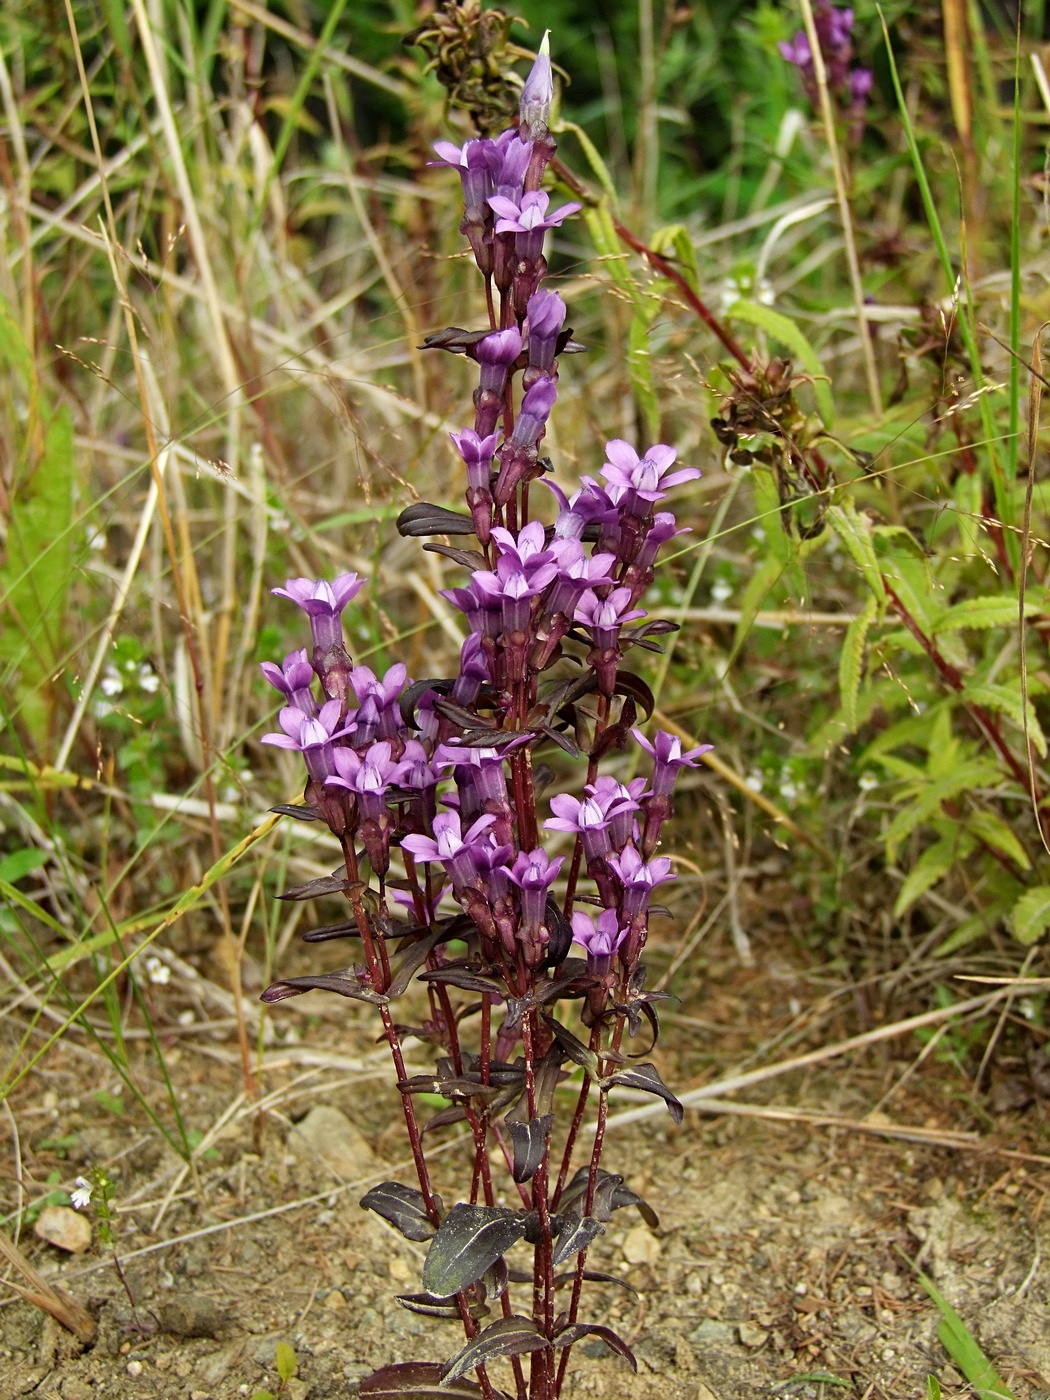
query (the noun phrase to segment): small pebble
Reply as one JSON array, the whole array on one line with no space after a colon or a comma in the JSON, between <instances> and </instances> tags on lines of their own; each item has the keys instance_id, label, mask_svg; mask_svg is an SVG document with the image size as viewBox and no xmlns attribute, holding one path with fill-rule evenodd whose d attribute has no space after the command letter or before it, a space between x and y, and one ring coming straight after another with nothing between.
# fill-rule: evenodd
<instances>
[{"instance_id":1,"label":"small pebble","mask_svg":"<svg viewBox=\"0 0 1050 1400\"><path fill-rule=\"evenodd\" d=\"M179 1293L164 1301L158 1308L158 1317L164 1331L175 1336L213 1338L222 1326L222 1316L214 1301L203 1294Z\"/></svg>"},{"instance_id":2,"label":"small pebble","mask_svg":"<svg viewBox=\"0 0 1050 1400\"><path fill-rule=\"evenodd\" d=\"M628 1263L634 1265L643 1264L653 1266L658 1261L661 1251L660 1241L642 1224L629 1230L625 1237L622 1248L623 1256Z\"/></svg>"},{"instance_id":3,"label":"small pebble","mask_svg":"<svg viewBox=\"0 0 1050 1400\"><path fill-rule=\"evenodd\" d=\"M127 1365L126 1370L128 1375L134 1379L142 1375L144 1369L142 1361L136 1360L132 1360Z\"/></svg>"},{"instance_id":4,"label":"small pebble","mask_svg":"<svg viewBox=\"0 0 1050 1400\"><path fill-rule=\"evenodd\" d=\"M65 1206L49 1206L42 1210L34 1225L34 1232L37 1237L66 1252L76 1254L84 1253L91 1243L92 1231L90 1219Z\"/></svg>"}]
</instances>

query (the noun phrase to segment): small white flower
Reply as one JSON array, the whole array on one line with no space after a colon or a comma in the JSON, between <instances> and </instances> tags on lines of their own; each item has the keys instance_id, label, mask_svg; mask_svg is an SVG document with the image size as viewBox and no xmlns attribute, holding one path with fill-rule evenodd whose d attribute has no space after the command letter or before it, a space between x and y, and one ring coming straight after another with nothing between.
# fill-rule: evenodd
<instances>
[{"instance_id":1,"label":"small white flower","mask_svg":"<svg viewBox=\"0 0 1050 1400\"><path fill-rule=\"evenodd\" d=\"M795 783L789 776L786 775L781 778L779 786L779 793L782 798L787 801L793 801L798 797L799 791Z\"/></svg>"},{"instance_id":2,"label":"small white flower","mask_svg":"<svg viewBox=\"0 0 1050 1400\"><path fill-rule=\"evenodd\" d=\"M152 694L158 690L160 683L160 678L150 664L146 662L138 667L138 683L140 688L147 693Z\"/></svg>"},{"instance_id":3,"label":"small white flower","mask_svg":"<svg viewBox=\"0 0 1050 1400\"><path fill-rule=\"evenodd\" d=\"M728 601L731 597L733 593L733 588L731 583L725 578L717 578L711 588L711 599L717 605L721 605Z\"/></svg>"},{"instance_id":4,"label":"small white flower","mask_svg":"<svg viewBox=\"0 0 1050 1400\"><path fill-rule=\"evenodd\" d=\"M873 772L869 770L863 773L858 780L858 787L863 792L869 791L879 785L879 777Z\"/></svg>"},{"instance_id":5,"label":"small white flower","mask_svg":"<svg viewBox=\"0 0 1050 1400\"><path fill-rule=\"evenodd\" d=\"M167 985L171 978L171 970L157 955L148 955L145 962L148 979L153 985Z\"/></svg>"},{"instance_id":6,"label":"small white flower","mask_svg":"<svg viewBox=\"0 0 1050 1400\"><path fill-rule=\"evenodd\" d=\"M89 527L87 534L87 542L88 548L94 551L99 552L105 551L109 547L105 530L100 527Z\"/></svg>"},{"instance_id":7,"label":"small white flower","mask_svg":"<svg viewBox=\"0 0 1050 1400\"><path fill-rule=\"evenodd\" d=\"M93 1188L90 1182L82 1176L78 1176L75 1180L75 1188L71 1193L70 1199L73 1207L78 1210L85 1210L90 1202Z\"/></svg>"},{"instance_id":8,"label":"small white flower","mask_svg":"<svg viewBox=\"0 0 1050 1400\"><path fill-rule=\"evenodd\" d=\"M752 770L745 779L745 785L752 791L758 793L762 791L764 783L762 774L757 770Z\"/></svg>"},{"instance_id":9,"label":"small white flower","mask_svg":"<svg viewBox=\"0 0 1050 1400\"><path fill-rule=\"evenodd\" d=\"M121 694L124 687L124 681L114 665L108 664L105 669L99 684L104 695L110 697Z\"/></svg>"}]
</instances>

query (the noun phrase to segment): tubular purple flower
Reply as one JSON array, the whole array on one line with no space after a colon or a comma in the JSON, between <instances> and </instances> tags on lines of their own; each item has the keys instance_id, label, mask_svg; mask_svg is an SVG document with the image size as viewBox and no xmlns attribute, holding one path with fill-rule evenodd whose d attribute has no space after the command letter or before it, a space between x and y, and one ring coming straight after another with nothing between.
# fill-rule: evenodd
<instances>
[{"instance_id":1,"label":"tubular purple flower","mask_svg":"<svg viewBox=\"0 0 1050 1400\"><path fill-rule=\"evenodd\" d=\"M552 374L558 341L568 311L561 297L556 293L540 289L530 297L527 304L527 316L528 362L530 367L548 375Z\"/></svg>"},{"instance_id":2,"label":"tubular purple flower","mask_svg":"<svg viewBox=\"0 0 1050 1400\"><path fill-rule=\"evenodd\" d=\"M496 191L495 172L502 162L502 157L490 139L471 139L460 148L449 142L442 141L435 144L434 148L440 159L432 165L445 165L459 170L463 189L465 212L465 223L484 223L489 216L487 200Z\"/></svg>"},{"instance_id":3,"label":"tubular purple flower","mask_svg":"<svg viewBox=\"0 0 1050 1400\"><path fill-rule=\"evenodd\" d=\"M557 384L554 378L543 376L538 379L524 395L510 441L511 447L518 451L535 447L543 433L549 416L557 396Z\"/></svg>"},{"instance_id":4,"label":"tubular purple flower","mask_svg":"<svg viewBox=\"0 0 1050 1400\"><path fill-rule=\"evenodd\" d=\"M629 929L620 926L616 909L606 909L598 917L596 922L588 913L574 912L571 920L574 940L587 951L589 970L601 977L608 972L612 958L619 949L627 935Z\"/></svg>"},{"instance_id":5,"label":"tubular purple flower","mask_svg":"<svg viewBox=\"0 0 1050 1400\"><path fill-rule=\"evenodd\" d=\"M470 826L464 835L461 831L460 818L457 812L439 813L433 823L433 837L414 835L403 837L401 845L411 851L417 861L441 863L452 880L454 891L458 894L476 881L478 876L478 866L475 857L479 846L492 844L484 839L495 818L490 814L483 815Z\"/></svg>"},{"instance_id":6,"label":"tubular purple flower","mask_svg":"<svg viewBox=\"0 0 1050 1400\"><path fill-rule=\"evenodd\" d=\"M355 573L340 574L330 585L326 580L312 580L305 578L288 579L284 587L270 590L274 595L288 598L299 606L310 618L313 642L326 653L330 647L342 644L340 616L347 603L357 595L365 581Z\"/></svg>"},{"instance_id":7,"label":"tubular purple flower","mask_svg":"<svg viewBox=\"0 0 1050 1400\"><path fill-rule=\"evenodd\" d=\"M510 328L489 334L479 341L475 349L475 354L481 368L480 391L502 396L510 368L522 352L522 337L516 328Z\"/></svg>"},{"instance_id":8,"label":"tubular purple flower","mask_svg":"<svg viewBox=\"0 0 1050 1400\"><path fill-rule=\"evenodd\" d=\"M581 800L570 794L558 794L551 800L550 807L554 815L545 819L542 825L549 830L557 830L578 834L582 840L584 854L588 862L602 858L613 850L608 831L615 810L606 811L600 802L589 796Z\"/></svg>"},{"instance_id":9,"label":"tubular purple flower","mask_svg":"<svg viewBox=\"0 0 1050 1400\"><path fill-rule=\"evenodd\" d=\"M334 760L335 749L334 741L344 737L348 732L347 728L339 728L342 708L339 701L333 700L323 705L315 717L306 716L301 709L290 706L281 709L278 717L283 733L272 732L261 737L261 743L301 752L310 778L321 784L336 771Z\"/></svg>"},{"instance_id":10,"label":"tubular purple flower","mask_svg":"<svg viewBox=\"0 0 1050 1400\"><path fill-rule=\"evenodd\" d=\"M509 138L501 148L501 164L495 178L495 188L489 193L518 202L523 194L525 177L533 152L533 144L530 140L519 139L512 131L504 134Z\"/></svg>"},{"instance_id":11,"label":"tubular purple flower","mask_svg":"<svg viewBox=\"0 0 1050 1400\"><path fill-rule=\"evenodd\" d=\"M577 605L574 616L576 621L587 626L591 632L595 647L604 650L616 647L622 624L647 616L646 610L631 607L631 590L627 588L616 588L605 598L599 598L591 588L584 591Z\"/></svg>"},{"instance_id":12,"label":"tubular purple flower","mask_svg":"<svg viewBox=\"0 0 1050 1400\"><path fill-rule=\"evenodd\" d=\"M461 650L459 673L455 681L452 692L452 700L459 705L469 706L475 703L480 692L482 685L489 681L488 661L483 648L481 636L477 632L471 631L464 641Z\"/></svg>"},{"instance_id":13,"label":"tubular purple flower","mask_svg":"<svg viewBox=\"0 0 1050 1400\"><path fill-rule=\"evenodd\" d=\"M553 76L549 50L549 29L544 35L535 61L523 88L520 103L520 130L532 140L547 136L551 104L553 99Z\"/></svg>"},{"instance_id":14,"label":"tubular purple flower","mask_svg":"<svg viewBox=\"0 0 1050 1400\"><path fill-rule=\"evenodd\" d=\"M609 819L609 834L612 847L619 851L631 841L635 828L634 814L639 810L639 800L646 786L646 779L642 777L633 779L627 786L610 776L600 776L585 789L586 794L597 802Z\"/></svg>"},{"instance_id":15,"label":"tubular purple flower","mask_svg":"<svg viewBox=\"0 0 1050 1400\"><path fill-rule=\"evenodd\" d=\"M651 504L661 499L671 487L698 478L701 474L697 468L683 468L668 474L677 454L675 449L661 443L648 449L644 458L640 458L635 450L624 440L612 440L606 444L607 461L601 473L614 489L621 491L620 503L630 514L643 517L649 513Z\"/></svg>"},{"instance_id":16,"label":"tubular purple flower","mask_svg":"<svg viewBox=\"0 0 1050 1400\"><path fill-rule=\"evenodd\" d=\"M570 202L548 213L549 197L545 191L536 190L523 193L520 202L498 195L490 197L488 203L497 216L495 231L497 235L515 233L515 250L518 256L530 263L534 263L543 255L543 236L546 230L557 227L583 206L577 202Z\"/></svg>"},{"instance_id":17,"label":"tubular purple flower","mask_svg":"<svg viewBox=\"0 0 1050 1400\"><path fill-rule=\"evenodd\" d=\"M361 816L366 819L378 820L385 814L387 789L401 780L402 764L393 759L390 741L383 740L371 744L361 755L353 749L335 749L334 754L335 773L326 778L326 786L345 788L356 795Z\"/></svg>"},{"instance_id":18,"label":"tubular purple flower","mask_svg":"<svg viewBox=\"0 0 1050 1400\"><path fill-rule=\"evenodd\" d=\"M481 438L471 427L458 433L453 432L449 434L466 467L468 490L485 490L489 489L492 464L499 434L493 433Z\"/></svg>"},{"instance_id":19,"label":"tubular purple flower","mask_svg":"<svg viewBox=\"0 0 1050 1400\"><path fill-rule=\"evenodd\" d=\"M676 877L671 872L671 861L665 857L655 857L646 863L634 845L627 845L620 854L609 857L608 863L619 879L623 887L623 913L628 922L647 911L653 889L658 885Z\"/></svg>"},{"instance_id":20,"label":"tubular purple flower","mask_svg":"<svg viewBox=\"0 0 1050 1400\"><path fill-rule=\"evenodd\" d=\"M316 715L318 707L311 690L315 675L306 650L303 648L287 655L280 666L267 662L261 663L260 668L269 683L286 697L289 705L312 717Z\"/></svg>"},{"instance_id":21,"label":"tubular purple flower","mask_svg":"<svg viewBox=\"0 0 1050 1400\"><path fill-rule=\"evenodd\" d=\"M565 858L560 856L551 860L542 848L537 848L530 852L519 852L512 866L508 872L509 878L521 891L522 932L526 936L534 936L546 923L546 902L548 894L560 871Z\"/></svg>"},{"instance_id":22,"label":"tubular purple flower","mask_svg":"<svg viewBox=\"0 0 1050 1400\"><path fill-rule=\"evenodd\" d=\"M642 570L651 569L654 565L659 549L677 535L690 532L687 527L677 528L675 516L670 512L659 512L654 516L652 524L646 532L640 546L635 562L637 567Z\"/></svg>"},{"instance_id":23,"label":"tubular purple flower","mask_svg":"<svg viewBox=\"0 0 1050 1400\"><path fill-rule=\"evenodd\" d=\"M697 759L703 754L712 750L714 746L710 744L701 745L683 754L680 738L665 731L657 731L654 741L650 742L637 727L630 730L638 744L652 757L654 764L651 789L652 796L669 797L674 787L680 770L685 767L695 768Z\"/></svg>"}]
</instances>

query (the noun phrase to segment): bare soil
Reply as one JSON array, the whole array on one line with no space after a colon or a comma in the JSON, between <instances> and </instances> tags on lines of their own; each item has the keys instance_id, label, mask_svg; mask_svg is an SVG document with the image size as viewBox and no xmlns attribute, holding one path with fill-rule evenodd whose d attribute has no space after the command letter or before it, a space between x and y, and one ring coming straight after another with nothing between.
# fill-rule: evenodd
<instances>
[{"instance_id":1,"label":"bare soil","mask_svg":"<svg viewBox=\"0 0 1050 1400\"><path fill-rule=\"evenodd\" d=\"M858 1060L779 1080L749 1100L853 1117L856 1130L689 1111L680 1129L667 1118L612 1130L604 1161L659 1211L655 1232L631 1210L620 1211L593 1249L590 1262L632 1286L593 1285L584 1316L613 1325L638 1356L638 1375L596 1342L574 1350L570 1394L634 1400L748 1400L752 1397L926 1397L928 1376L938 1377L945 1397L973 1395L937 1338L937 1313L908 1261L917 1259L962 1316L1019 1400L1045 1400L1050 1389L1050 1241L1047 1104L1031 1088L1021 1056L1001 1055L988 1092L974 1095L968 1074L932 1055L885 1100L922 1050L913 1039L879 1047ZM250 1102L230 1027L172 1018L164 1052L188 1129L204 1136L190 1173L135 1103L96 1097L119 1086L94 1051L70 1038L15 1095L2 1165L5 1209L27 1206L93 1166L105 1166L116 1182L114 1233L124 1284L106 1247L75 1258L36 1239L26 1219L20 1245L38 1269L88 1307L98 1320L98 1341L88 1350L33 1305L8 1298L0 1309L0 1396L226 1399L267 1390L298 1400L337 1400L357 1394L355 1382L384 1361L449 1357L461 1343L458 1328L401 1310L392 1295L416 1287L423 1252L356 1205L367 1187L387 1177L412 1181L398 1109L368 1011L314 995L281 1011ZM800 972L741 969L728 959L719 976L668 1017L656 1057L667 1082L683 1091L749 1060L757 1037L798 1023L797 1007L813 1000L813 986ZM167 1119L161 1076L139 1040L136 1072ZM937 1146L937 1132L979 1127L980 1140L960 1151ZM294 1348L298 1373L281 1388L274 1357L282 1340ZM435 1160L452 1193L457 1143L452 1135ZM884 1135L910 1123L933 1139L921 1144ZM844 1029L826 1022L808 1030L804 1049ZM320 1105L340 1113L307 1118Z\"/></svg>"}]
</instances>

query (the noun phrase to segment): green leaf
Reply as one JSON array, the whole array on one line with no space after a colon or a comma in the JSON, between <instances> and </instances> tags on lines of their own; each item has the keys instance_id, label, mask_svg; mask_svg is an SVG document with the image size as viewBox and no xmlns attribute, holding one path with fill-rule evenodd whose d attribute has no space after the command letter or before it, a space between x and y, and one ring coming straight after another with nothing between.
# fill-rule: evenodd
<instances>
[{"instance_id":1,"label":"green leaf","mask_svg":"<svg viewBox=\"0 0 1050 1400\"><path fill-rule=\"evenodd\" d=\"M1021 869L1027 871L1032 865L1025 849L1009 825L993 810L979 810L969 814L966 821L967 829L983 842L1004 854Z\"/></svg>"},{"instance_id":2,"label":"green leaf","mask_svg":"<svg viewBox=\"0 0 1050 1400\"><path fill-rule=\"evenodd\" d=\"M665 226L652 235L651 246L655 252L664 256L672 255L694 292L698 290L700 282L694 246L688 231L683 224Z\"/></svg>"},{"instance_id":3,"label":"green leaf","mask_svg":"<svg viewBox=\"0 0 1050 1400\"><path fill-rule=\"evenodd\" d=\"M1008 595L966 599L948 608L937 617L932 624L936 632L973 628L1008 627L1016 624L1020 611L1017 599ZM1035 602L1026 600L1023 613L1027 617L1037 614L1041 609Z\"/></svg>"},{"instance_id":4,"label":"green leaf","mask_svg":"<svg viewBox=\"0 0 1050 1400\"><path fill-rule=\"evenodd\" d=\"M628 344L628 371L637 404L641 412L650 441L657 441L660 435L661 413L660 401L653 378L651 350L649 344L649 329L651 318L651 308L636 310L629 327Z\"/></svg>"},{"instance_id":5,"label":"green leaf","mask_svg":"<svg viewBox=\"0 0 1050 1400\"><path fill-rule=\"evenodd\" d=\"M859 615L851 622L847 630L839 662L839 678L840 700L848 732L853 732L858 725L857 704L863 672L867 634L878 613L878 600L870 595Z\"/></svg>"},{"instance_id":6,"label":"green leaf","mask_svg":"<svg viewBox=\"0 0 1050 1400\"><path fill-rule=\"evenodd\" d=\"M725 318L745 322L756 326L787 347L795 358L815 380L813 387L819 413L825 428L830 431L834 427L835 410L831 391L820 359L814 347L794 323L784 315L760 304L740 299L729 307Z\"/></svg>"},{"instance_id":7,"label":"green leaf","mask_svg":"<svg viewBox=\"0 0 1050 1400\"><path fill-rule=\"evenodd\" d=\"M980 1400L1016 1400L1012 1393L1006 1386L961 1318L926 1275L920 1271L919 1276L921 1283L941 1314L938 1335L945 1349L973 1387Z\"/></svg>"},{"instance_id":8,"label":"green leaf","mask_svg":"<svg viewBox=\"0 0 1050 1400\"><path fill-rule=\"evenodd\" d=\"M614 207L617 201L616 186L597 148L584 130L575 123L563 119L559 124L559 129L569 131L575 135L594 174L601 185L606 197Z\"/></svg>"},{"instance_id":9,"label":"green leaf","mask_svg":"<svg viewBox=\"0 0 1050 1400\"><path fill-rule=\"evenodd\" d=\"M834 531L860 570L873 595L881 604L886 596L882 573L876 556L872 538L872 526L870 518L858 511L854 502L848 497L843 497L841 502L829 505L825 515L826 522Z\"/></svg>"},{"instance_id":10,"label":"green leaf","mask_svg":"<svg viewBox=\"0 0 1050 1400\"><path fill-rule=\"evenodd\" d=\"M921 895L938 883L953 867L958 861L964 860L973 849L975 842L960 830L935 842L922 853L903 883L894 906L894 916L900 918Z\"/></svg>"},{"instance_id":11,"label":"green leaf","mask_svg":"<svg viewBox=\"0 0 1050 1400\"><path fill-rule=\"evenodd\" d=\"M25 848L20 850L14 851L0 859L0 881L16 882L47 863L49 857L47 852L33 848Z\"/></svg>"},{"instance_id":12,"label":"green leaf","mask_svg":"<svg viewBox=\"0 0 1050 1400\"><path fill-rule=\"evenodd\" d=\"M927 1376L927 1385L926 1400L942 1400L942 1390L938 1379L932 1375Z\"/></svg>"},{"instance_id":13,"label":"green leaf","mask_svg":"<svg viewBox=\"0 0 1050 1400\"><path fill-rule=\"evenodd\" d=\"M935 950L934 957L946 957L952 955L976 940L987 936L1007 913L1010 901L1000 898L993 901L961 924Z\"/></svg>"},{"instance_id":14,"label":"green leaf","mask_svg":"<svg viewBox=\"0 0 1050 1400\"><path fill-rule=\"evenodd\" d=\"M943 803L973 788L997 781L1000 775L997 766L989 760L971 760L957 763L953 771L925 784L911 804L898 813L889 826L885 834L887 848L893 858L902 841L912 832L940 810Z\"/></svg>"},{"instance_id":15,"label":"green leaf","mask_svg":"<svg viewBox=\"0 0 1050 1400\"><path fill-rule=\"evenodd\" d=\"M1037 885L1024 892L1014 905L1009 916L1009 921L1012 933L1017 940L1024 944L1034 943L1050 926L1050 885Z\"/></svg>"},{"instance_id":16,"label":"green leaf","mask_svg":"<svg viewBox=\"0 0 1050 1400\"><path fill-rule=\"evenodd\" d=\"M963 691L964 698L986 709L1001 713L1019 730L1023 732L1024 724L1020 680L1018 676L1012 683L996 684L968 684ZM1029 738L1041 757L1047 757L1047 740L1030 697L1027 708Z\"/></svg>"},{"instance_id":17,"label":"green leaf","mask_svg":"<svg viewBox=\"0 0 1050 1400\"><path fill-rule=\"evenodd\" d=\"M276 1349L276 1369L281 1380L284 1384L297 1374L297 1360L294 1348L286 1342L278 1342Z\"/></svg>"},{"instance_id":18,"label":"green leaf","mask_svg":"<svg viewBox=\"0 0 1050 1400\"><path fill-rule=\"evenodd\" d=\"M583 217L603 267L607 269L612 280L634 299L634 285L625 255L619 243L607 201L603 201L596 206L584 207Z\"/></svg>"}]
</instances>

